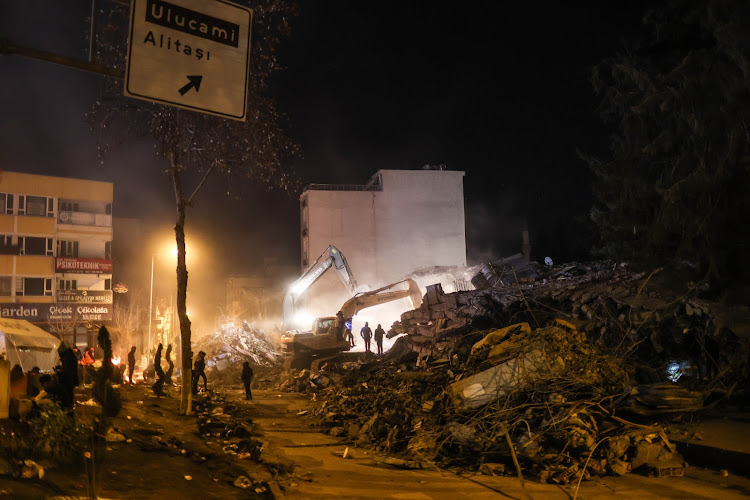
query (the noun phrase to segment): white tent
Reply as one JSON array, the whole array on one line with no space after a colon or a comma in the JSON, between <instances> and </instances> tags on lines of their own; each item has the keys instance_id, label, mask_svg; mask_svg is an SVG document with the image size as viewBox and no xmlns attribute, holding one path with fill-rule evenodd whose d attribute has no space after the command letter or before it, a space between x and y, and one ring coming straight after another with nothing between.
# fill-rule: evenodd
<instances>
[{"instance_id":1,"label":"white tent","mask_svg":"<svg viewBox=\"0 0 750 500\"><path fill-rule=\"evenodd\" d=\"M58 363L59 358L57 350L61 342L58 338L33 325L29 321L0 318L0 353L8 359L11 367L19 364L25 372L36 366L43 371L51 371Z\"/></svg>"}]
</instances>

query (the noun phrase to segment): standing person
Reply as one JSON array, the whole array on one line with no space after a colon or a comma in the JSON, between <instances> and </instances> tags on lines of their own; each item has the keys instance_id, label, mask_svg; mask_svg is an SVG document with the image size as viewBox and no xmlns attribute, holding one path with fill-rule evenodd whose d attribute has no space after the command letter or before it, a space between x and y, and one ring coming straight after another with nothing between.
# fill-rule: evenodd
<instances>
[{"instance_id":1,"label":"standing person","mask_svg":"<svg viewBox=\"0 0 750 500\"><path fill-rule=\"evenodd\" d=\"M361 330L360 334L363 339L365 344L365 348L367 352L370 352L370 342L372 335L372 331L370 327L368 326L368 322L366 322L364 326Z\"/></svg>"},{"instance_id":2,"label":"standing person","mask_svg":"<svg viewBox=\"0 0 750 500\"><path fill-rule=\"evenodd\" d=\"M133 377L134 370L135 368L136 360L135 356L136 346L132 346L128 354L128 381L132 384L134 384Z\"/></svg>"},{"instance_id":3,"label":"standing person","mask_svg":"<svg viewBox=\"0 0 750 500\"><path fill-rule=\"evenodd\" d=\"M251 385L253 374L254 374L252 369L250 366L248 361L243 362L243 368L241 376L242 381L245 389L246 400L252 400Z\"/></svg>"},{"instance_id":4,"label":"standing person","mask_svg":"<svg viewBox=\"0 0 750 500\"><path fill-rule=\"evenodd\" d=\"M207 379L204 371L205 369L205 359L206 353L200 350L194 364L192 384L193 395L198 393L198 388L199 378L202 377L204 382L204 391L208 390L207 389Z\"/></svg>"},{"instance_id":5,"label":"standing person","mask_svg":"<svg viewBox=\"0 0 750 500\"><path fill-rule=\"evenodd\" d=\"M355 344L354 337L352 331L352 318L348 318L345 323L347 340L348 340L352 348Z\"/></svg>"},{"instance_id":6,"label":"standing person","mask_svg":"<svg viewBox=\"0 0 750 500\"><path fill-rule=\"evenodd\" d=\"M342 341L344 338L345 323L345 319L342 311L338 311L334 324L335 332L337 341Z\"/></svg>"},{"instance_id":7,"label":"standing person","mask_svg":"<svg viewBox=\"0 0 750 500\"><path fill-rule=\"evenodd\" d=\"M91 383L93 376L93 367L94 363L93 354L93 346L85 350L83 354L80 362L82 369L83 379L83 383L86 384Z\"/></svg>"},{"instance_id":8,"label":"standing person","mask_svg":"<svg viewBox=\"0 0 750 500\"><path fill-rule=\"evenodd\" d=\"M169 344L166 353L165 357L169 367L165 375L165 383L170 386L174 385L172 377L174 370L174 363L171 357L172 349L172 344Z\"/></svg>"},{"instance_id":9,"label":"standing person","mask_svg":"<svg viewBox=\"0 0 750 500\"><path fill-rule=\"evenodd\" d=\"M374 333L374 338L376 342L377 346L377 355L383 355L383 339L385 332L381 326L381 324L378 324L376 329Z\"/></svg>"},{"instance_id":10,"label":"standing person","mask_svg":"<svg viewBox=\"0 0 750 500\"><path fill-rule=\"evenodd\" d=\"M154 366L155 372L157 379L152 388L154 392L157 396L164 396L163 386L165 381L165 374L161 367L161 358L163 346L160 342L157 348L154 359Z\"/></svg>"},{"instance_id":11,"label":"standing person","mask_svg":"<svg viewBox=\"0 0 750 500\"><path fill-rule=\"evenodd\" d=\"M58 351L62 367L58 375L60 384L64 387L65 392L65 396L62 404L64 408L72 408L74 404L74 393L75 387L79 385L78 370L78 361L73 351L63 342L61 342Z\"/></svg>"}]
</instances>

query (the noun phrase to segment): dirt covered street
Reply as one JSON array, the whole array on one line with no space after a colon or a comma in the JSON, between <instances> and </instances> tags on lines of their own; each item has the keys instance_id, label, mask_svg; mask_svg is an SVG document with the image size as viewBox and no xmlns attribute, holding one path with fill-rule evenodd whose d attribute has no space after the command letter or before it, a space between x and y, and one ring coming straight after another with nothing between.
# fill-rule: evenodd
<instances>
[{"instance_id":1,"label":"dirt covered street","mask_svg":"<svg viewBox=\"0 0 750 500\"><path fill-rule=\"evenodd\" d=\"M402 461L383 453L355 446L345 438L323 434L317 418L310 416L320 401L312 401L310 396L269 390L254 390L254 401L244 401L240 386L224 386L196 399L196 416L178 416L178 397L156 398L148 385L121 386L123 407L108 434L104 458L96 463L94 486L101 498L143 499L160 498L358 498L445 499L466 496L472 498L571 498L576 494L576 484L556 485L525 481L523 487L515 475L495 477L459 469L408 469ZM726 478L716 472L689 467L684 477L649 477L633 474L622 477L600 477L581 483L578 498L739 498L750 494L750 480L732 475ZM43 461L38 464L45 470L42 478L26 479L3 476L0 480L0 496L7 498L87 498L90 484L86 457L65 466ZM97 407L87 406L84 389L78 392L77 414L79 422L84 422Z\"/></svg>"}]
</instances>

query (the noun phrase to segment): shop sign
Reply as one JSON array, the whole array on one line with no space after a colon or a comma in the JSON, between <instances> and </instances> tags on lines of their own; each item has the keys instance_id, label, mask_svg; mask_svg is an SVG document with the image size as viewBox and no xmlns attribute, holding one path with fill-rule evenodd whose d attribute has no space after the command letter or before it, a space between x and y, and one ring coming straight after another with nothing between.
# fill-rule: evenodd
<instances>
[{"instance_id":1,"label":"shop sign","mask_svg":"<svg viewBox=\"0 0 750 500\"><path fill-rule=\"evenodd\" d=\"M70 303L80 303L111 304L113 301L113 293L109 290L58 290L56 293L57 302Z\"/></svg>"},{"instance_id":2,"label":"shop sign","mask_svg":"<svg viewBox=\"0 0 750 500\"><path fill-rule=\"evenodd\" d=\"M59 303L10 303L0 304L0 318L23 319L32 322L63 321L104 321L111 320L113 307L111 304L71 304L57 302Z\"/></svg>"},{"instance_id":3,"label":"shop sign","mask_svg":"<svg viewBox=\"0 0 750 500\"><path fill-rule=\"evenodd\" d=\"M59 273L73 273L96 274L104 273L105 274L111 274L113 270L112 260L108 259L78 258L57 257L55 260L55 271Z\"/></svg>"}]
</instances>

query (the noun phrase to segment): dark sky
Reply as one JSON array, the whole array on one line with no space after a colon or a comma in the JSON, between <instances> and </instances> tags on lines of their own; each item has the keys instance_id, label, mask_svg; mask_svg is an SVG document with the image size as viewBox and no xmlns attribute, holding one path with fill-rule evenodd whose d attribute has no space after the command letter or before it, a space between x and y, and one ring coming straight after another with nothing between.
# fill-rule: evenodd
<instances>
[{"instance_id":1,"label":"dark sky","mask_svg":"<svg viewBox=\"0 0 750 500\"><path fill-rule=\"evenodd\" d=\"M418 168L427 163L464 171L469 262L519 252L522 219L528 219L534 257L563 259L580 254L586 242L574 220L586 216L591 199L585 165L576 157L576 148L599 153L606 151L606 134L594 112L597 101L588 82L588 68L618 49L621 38L635 32L647 1L512 2L465 2L449 8L430 2L306 1L301 2L301 15L293 21L294 34L283 45L280 57L287 70L276 78L273 90L283 111L291 117L290 135L303 146L304 159L295 166L306 182L363 183L380 168ZM95 144L81 117L98 95L99 76L18 56L0 57L0 169L114 181L116 215L159 218L168 228L175 212L170 186L147 141L126 141L103 165L98 164ZM234 273L249 270L264 255L278 255L295 264L298 257L298 200L254 190L242 201L228 201L221 196L221 182L215 179L199 197L187 224ZM91 2L85 0L5 0L0 3L0 38L74 57L85 58L87 45L84 39Z\"/></svg>"}]
</instances>

